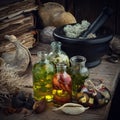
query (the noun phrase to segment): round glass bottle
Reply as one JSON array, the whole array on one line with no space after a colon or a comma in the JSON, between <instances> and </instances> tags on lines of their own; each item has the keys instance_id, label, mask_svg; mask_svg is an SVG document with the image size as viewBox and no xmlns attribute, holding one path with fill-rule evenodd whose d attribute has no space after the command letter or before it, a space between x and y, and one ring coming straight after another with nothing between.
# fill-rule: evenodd
<instances>
[{"instance_id":1,"label":"round glass bottle","mask_svg":"<svg viewBox=\"0 0 120 120\"><path fill-rule=\"evenodd\" d=\"M83 56L74 56L70 58L71 67L71 71L72 83L72 99L75 100L76 98L77 92L79 92L80 86L81 88L84 84L85 79L87 79L89 75L89 73L88 69L85 65L86 61L86 58Z\"/></svg>"},{"instance_id":2,"label":"round glass bottle","mask_svg":"<svg viewBox=\"0 0 120 120\"><path fill-rule=\"evenodd\" d=\"M48 53L47 55L46 51L41 51L37 53L37 54L40 59L38 63L34 64L32 71L33 75L33 88L34 96L35 100L39 100L46 99L48 102L53 100L52 89L52 81L54 74L54 65L52 63L51 64L47 58Z\"/></svg>"},{"instance_id":3,"label":"round glass bottle","mask_svg":"<svg viewBox=\"0 0 120 120\"><path fill-rule=\"evenodd\" d=\"M63 63L67 65L68 68L69 66L69 58L65 52L61 50L61 44L62 46L61 42L55 41L51 43L51 46L52 50L49 54L48 56L50 61L54 63L55 67L57 63Z\"/></svg>"},{"instance_id":4,"label":"round glass bottle","mask_svg":"<svg viewBox=\"0 0 120 120\"><path fill-rule=\"evenodd\" d=\"M72 82L71 77L66 71L66 65L62 64L61 65L60 63L56 65L57 72L56 73L53 78L52 85L53 83L53 100L54 104L59 106L65 104L63 103L71 102L72 98Z\"/></svg>"}]
</instances>

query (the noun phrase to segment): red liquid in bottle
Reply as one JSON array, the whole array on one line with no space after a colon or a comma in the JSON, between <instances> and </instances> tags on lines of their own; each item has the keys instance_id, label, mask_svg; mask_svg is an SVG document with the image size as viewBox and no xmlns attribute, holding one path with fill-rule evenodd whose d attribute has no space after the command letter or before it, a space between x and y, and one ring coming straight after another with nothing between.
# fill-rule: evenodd
<instances>
[{"instance_id":1,"label":"red liquid in bottle","mask_svg":"<svg viewBox=\"0 0 120 120\"><path fill-rule=\"evenodd\" d=\"M60 106L58 105L62 105L66 103L71 102L72 94L72 82L71 77L66 71L66 66L63 64L59 64L55 67L57 67L57 73L54 75L52 83L53 85L53 101L56 105Z\"/></svg>"}]
</instances>

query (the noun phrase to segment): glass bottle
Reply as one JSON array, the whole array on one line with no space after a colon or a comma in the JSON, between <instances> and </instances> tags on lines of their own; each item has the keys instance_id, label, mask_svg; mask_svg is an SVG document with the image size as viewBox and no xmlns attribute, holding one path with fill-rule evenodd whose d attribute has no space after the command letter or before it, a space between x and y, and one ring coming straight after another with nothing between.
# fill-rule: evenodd
<instances>
[{"instance_id":1,"label":"glass bottle","mask_svg":"<svg viewBox=\"0 0 120 120\"><path fill-rule=\"evenodd\" d=\"M71 67L71 71L72 83L72 97L73 101L76 100L77 91L78 93L81 86L82 87L84 84L85 79L87 79L89 75L89 73L88 69L85 65L86 61L86 58L83 56L74 56L70 58Z\"/></svg>"},{"instance_id":2,"label":"glass bottle","mask_svg":"<svg viewBox=\"0 0 120 120\"><path fill-rule=\"evenodd\" d=\"M35 100L39 100L46 99L48 102L53 100L52 89L52 81L54 73L54 65L52 63L51 64L47 58L48 53L47 55L46 51L39 51L37 54L40 59L40 61L38 63L34 64L32 71L33 75L33 88L34 96Z\"/></svg>"},{"instance_id":3,"label":"glass bottle","mask_svg":"<svg viewBox=\"0 0 120 120\"><path fill-rule=\"evenodd\" d=\"M66 71L66 65L61 63L57 64L56 67L57 71L53 78L53 82L52 80L53 86L53 101L55 105L59 106L65 104L63 103L71 102L72 98L72 82L71 77Z\"/></svg>"},{"instance_id":4,"label":"glass bottle","mask_svg":"<svg viewBox=\"0 0 120 120\"><path fill-rule=\"evenodd\" d=\"M52 50L49 54L48 56L50 61L54 63L55 67L57 63L63 63L67 65L68 68L69 66L69 58L65 52L61 50L61 44L62 46L61 42L57 41L55 41L51 43L51 46Z\"/></svg>"}]
</instances>

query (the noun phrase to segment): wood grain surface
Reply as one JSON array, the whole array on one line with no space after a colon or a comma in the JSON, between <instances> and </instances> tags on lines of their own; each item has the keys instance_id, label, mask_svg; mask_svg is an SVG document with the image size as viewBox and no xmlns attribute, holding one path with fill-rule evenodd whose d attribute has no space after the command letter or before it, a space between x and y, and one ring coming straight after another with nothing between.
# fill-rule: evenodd
<instances>
[{"instance_id":1,"label":"wood grain surface","mask_svg":"<svg viewBox=\"0 0 120 120\"><path fill-rule=\"evenodd\" d=\"M90 109L79 115L73 116L64 114L64 113L59 111L57 112L52 111L53 106L52 103L49 103L48 107L45 112L44 112L40 114L31 114L27 116L23 115L25 114L20 113L7 116L0 112L0 120L74 120L107 120L108 114L110 109L112 98L111 101L105 106L101 108L94 109ZM118 74L119 76L120 68L120 63L116 63L116 64L106 61L106 57L108 56L104 56L101 61L101 64L93 68L89 68L90 74L89 78L102 79L107 88L110 90L112 97L113 97L116 87L118 81L117 80ZM37 46L37 48L31 51L32 55L32 59L33 65L37 60L38 62L38 59L36 55L36 53L38 50L42 50L46 46L46 50L48 47L48 50L50 46L48 44L47 47L45 44L40 44L40 46ZM26 92L33 92L32 89L33 88L24 88ZM29 80L31 79L32 81L32 78L30 78L25 82L29 83L30 82Z\"/></svg>"}]
</instances>

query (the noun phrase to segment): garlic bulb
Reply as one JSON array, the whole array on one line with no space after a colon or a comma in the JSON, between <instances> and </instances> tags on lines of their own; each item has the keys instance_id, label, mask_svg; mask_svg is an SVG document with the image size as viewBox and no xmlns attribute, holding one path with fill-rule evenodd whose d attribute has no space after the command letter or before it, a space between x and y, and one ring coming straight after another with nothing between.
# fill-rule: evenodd
<instances>
[{"instance_id":1,"label":"garlic bulb","mask_svg":"<svg viewBox=\"0 0 120 120\"><path fill-rule=\"evenodd\" d=\"M73 103L67 103L62 106L58 108L54 108L53 111L56 111L60 110L67 114L73 115L77 115L82 113L86 110L90 108L89 107L85 107L79 104Z\"/></svg>"}]
</instances>

